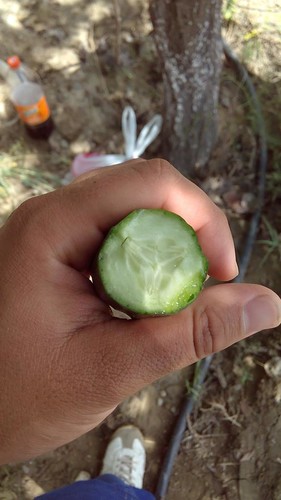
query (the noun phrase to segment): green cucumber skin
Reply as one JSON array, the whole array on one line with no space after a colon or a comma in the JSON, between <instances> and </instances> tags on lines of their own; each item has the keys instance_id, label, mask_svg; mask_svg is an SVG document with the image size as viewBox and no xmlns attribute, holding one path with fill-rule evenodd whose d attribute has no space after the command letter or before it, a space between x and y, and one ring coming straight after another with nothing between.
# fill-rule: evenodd
<instances>
[{"instance_id":1,"label":"green cucumber skin","mask_svg":"<svg viewBox=\"0 0 281 500\"><path fill-rule=\"evenodd\" d=\"M117 301L107 291L106 286L102 278L103 270L103 247L112 236L118 235L123 224L126 224L138 214L147 209L136 209L110 229L103 243L95 261L93 276L93 282L97 293L103 301L114 308L127 314L133 318L155 317L168 316L178 313L184 309L196 300L204 285L208 270L208 262L202 251L195 232L191 226L183 219L179 215L172 213L173 217L177 218L180 223L183 224L185 231L188 226L190 236L194 237L194 242L198 250L198 254L202 260L203 268L196 278L196 284L197 288L195 292L187 297L185 289L178 297L177 302L177 307L167 311L158 311L154 313L148 312L141 309L133 309L125 302L121 303ZM154 212L159 212L164 216L171 217L171 212L160 209L150 209ZM188 283L186 288L190 288L190 283ZM199 282L201 282L201 286L197 286Z\"/></svg>"}]
</instances>

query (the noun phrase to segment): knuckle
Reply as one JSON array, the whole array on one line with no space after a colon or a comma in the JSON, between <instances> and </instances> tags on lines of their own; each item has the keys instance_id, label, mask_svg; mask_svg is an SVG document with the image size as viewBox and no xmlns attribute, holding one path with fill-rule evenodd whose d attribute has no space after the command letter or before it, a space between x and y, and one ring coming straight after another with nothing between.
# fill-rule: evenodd
<instances>
[{"instance_id":1,"label":"knuckle","mask_svg":"<svg viewBox=\"0 0 281 500\"><path fill-rule=\"evenodd\" d=\"M146 185L148 183L154 183L157 188L161 185L166 183L173 182L175 178L179 172L167 161L163 159L159 158L154 158L154 159L138 161L134 163L129 162L128 167L127 175L131 176L131 171L132 169L137 177L137 180L139 180Z\"/></svg>"},{"instance_id":2,"label":"knuckle","mask_svg":"<svg viewBox=\"0 0 281 500\"><path fill-rule=\"evenodd\" d=\"M157 158L152 160L148 160L149 169L153 172L155 185L160 187L175 186L180 181L182 177L179 171L174 167L166 160L161 158Z\"/></svg>"},{"instance_id":3,"label":"knuckle","mask_svg":"<svg viewBox=\"0 0 281 500\"><path fill-rule=\"evenodd\" d=\"M22 233L28 237L34 236L39 229L41 230L44 217L45 209L45 204L42 198L44 198L40 196L38 197L30 198L22 203L18 208L15 213L15 218L16 216L18 226Z\"/></svg>"},{"instance_id":4,"label":"knuckle","mask_svg":"<svg viewBox=\"0 0 281 500\"><path fill-rule=\"evenodd\" d=\"M40 247L44 247L46 223L46 208L45 210L46 203L42 201L42 196L31 198L23 202L13 213L7 222L7 229L10 236L10 241L17 242L17 247L22 249L22 253L26 250L28 251L28 255L34 251L32 250L38 251Z\"/></svg>"},{"instance_id":5,"label":"knuckle","mask_svg":"<svg viewBox=\"0 0 281 500\"><path fill-rule=\"evenodd\" d=\"M155 171L155 174L160 178L164 176L164 177L173 175L176 171L174 167L166 160L161 158L155 158L157 159L153 160L155 162L155 166L153 167Z\"/></svg>"},{"instance_id":6,"label":"knuckle","mask_svg":"<svg viewBox=\"0 0 281 500\"><path fill-rule=\"evenodd\" d=\"M221 309L208 305L200 310L195 310L193 314L193 338L194 350L197 358L200 359L220 350L230 344L227 340L231 335L231 328L232 322L227 320L227 316L222 316Z\"/></svg>"},{"instance_id":7,"label":"knuckle","mask_svg":"<svg viewBox=\"0 0 281 500\"><path fill-rule=\"evenodd\" d=\"M226 215L216 204L217 210L217 216L219 219L222 225L227 226L228 226L228 220Z\"/></svg>"},{"instance_id":8,"label":"knuckle","mask_svg":"<svg viewBox=\"0 0 281 500\"><path fill-rule=\"evenodd\" d=\"M229 225L227 217L225 213L221 210L220 209L222 224L228 227Z\"/></svg>"},{"instance_id":9,"label":"knuckle","mask_svg":"<svg viewBox=\"0 0 281 500\"><path fill-rule=\"evenodd\" d=\"M156 158L148 160L143 160L142 163L139 163L134 166L143 172L144 168L151 174L152 173L157 177L169 176L174 173L177 172L175 168L166 160L161 158Z\"/></svg>"},{"instance_id":10,"label":"knuckle","mask_svg":"<svg viewBox=\"0 0 281 500\"><path fill-rule=\"evenodd\" d=\"M35 219L35 217L38 218L38 214L41 213L41 208L40 197L33 197L35 198L30 198L26 200L18 207L14 213L15 218L17 219L18 223L24 225L32 223Z\"/></svg>"},{"instance_id":11,"label":"knuckle","mask_svg":"<svg viewBox=\"0 0 281 500\"><path fill-rule=\"evenodd\" d=\"M36 198L29 198L21 203L14 212L13 217L19 219L21 223L22 222L27 219L29 219L31 214L34 212L36 203Z\"/></svg>"}]
</instances>

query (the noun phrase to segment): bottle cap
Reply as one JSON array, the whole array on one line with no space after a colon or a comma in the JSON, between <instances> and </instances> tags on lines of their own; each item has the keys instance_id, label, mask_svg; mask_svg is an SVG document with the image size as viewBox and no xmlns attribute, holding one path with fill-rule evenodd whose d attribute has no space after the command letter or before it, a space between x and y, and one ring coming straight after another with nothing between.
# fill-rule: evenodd
<instances>
[{"instance_id":1,"label":"bottle cap","mask_svg":"<svg viewBox=\"0 0 281 500\"><path fill-rule=\"evenodd\" d=\"M7 59L7 63L12 69L16 69L20 66L21 62L19 57L15 55L13 56L12 56Z\"/></svg>"}]
</instances>

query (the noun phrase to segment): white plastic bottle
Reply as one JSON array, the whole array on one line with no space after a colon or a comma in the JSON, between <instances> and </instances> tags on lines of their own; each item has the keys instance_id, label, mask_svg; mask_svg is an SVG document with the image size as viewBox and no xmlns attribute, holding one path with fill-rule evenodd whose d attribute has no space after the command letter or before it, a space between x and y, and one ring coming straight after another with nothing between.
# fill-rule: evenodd
<instances>
[{"instance_id":1,"label":"white plastic bottle","mask_svg":"<svg viewBox=\"0 0 281 500\"><path fill-rule=\"evenodd\" d=\"M31 71L22 64L18 56L11 56L7 61L9 70L6 74L5 79L10 87L11 99L21 120L23 121L27 131L30 136L35 139L48 139L53 130L54 126L49 107L42 87L37 83L30 81Z\"/></svg>"}]
</instances>

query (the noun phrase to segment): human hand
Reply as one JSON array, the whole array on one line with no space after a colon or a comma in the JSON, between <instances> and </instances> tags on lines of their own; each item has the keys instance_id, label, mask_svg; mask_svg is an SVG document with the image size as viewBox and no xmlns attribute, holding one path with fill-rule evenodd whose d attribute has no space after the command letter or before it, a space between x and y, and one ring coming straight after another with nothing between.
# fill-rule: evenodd
<instances>
[{"instance_id":1,"label":"human hand","mask_svg":"<svg viewBox=\"0 0 281 500\"><path fill-rule=\"evenodd\" d=\"M193 304L175 316L127 321L112 317L107 306L96 296L93 285L87 277L92 260L110 227L136 208L163 208L178 213L195 229L204 252L209 261L209 274L220 280L231 280L237 272L233 242L225 216L202 191L165 162L158 160L134 160L122 165L91 172L70 185L48 194L29 200L19 207L0 230L0 269L1 273L0 294L0 463L29 458L64 444L97 426L126 397L165 374L193 363L205 356L220 350L260 330L277 326L280 319L280 301L276 294L262 286L246 284L223 284L205 289Z\"/></svg>"}]
</instances>

